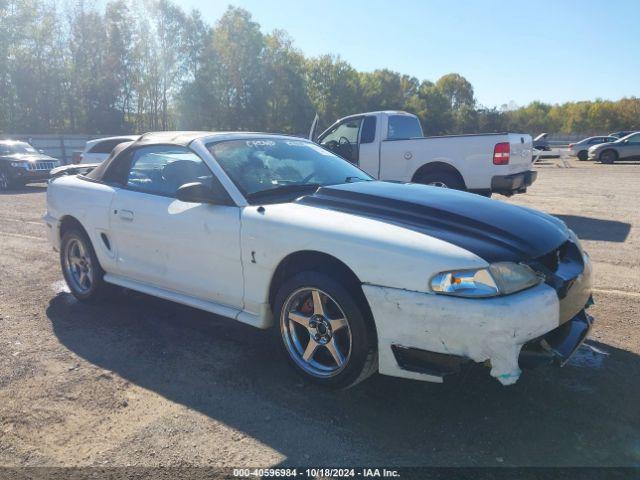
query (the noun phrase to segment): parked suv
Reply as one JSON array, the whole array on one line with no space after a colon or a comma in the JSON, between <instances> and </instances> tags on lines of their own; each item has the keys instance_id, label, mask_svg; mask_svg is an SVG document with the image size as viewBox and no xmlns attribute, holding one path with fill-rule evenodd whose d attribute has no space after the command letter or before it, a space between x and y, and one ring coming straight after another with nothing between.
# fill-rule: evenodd
<instances>
[{"instance_id":1,"label":"parked suv","mask_svg":"<svg viewBox=\"0 0 640 480\"><path fill-rule=\"evenodd\" d=\"M26 183L39 182L49 179L51 169L60 166L59 161L38 151L32 146L25 142L9 140L0 140L0 191L4 191L14 187L24 186Z\"/></svg>"},{"instance_id":2,"label":"parked suv","mask_svg":"<svg viewBox=\"0 0 640 480\"><path fill-rule=\"evenodd\" d=\"M614 142L596 145L588 149L588 158L591 160L598 160L602 163L609 164L619 160L636 160L640 159L640 132L635 132Z\"/></svg>"}]
</instances>

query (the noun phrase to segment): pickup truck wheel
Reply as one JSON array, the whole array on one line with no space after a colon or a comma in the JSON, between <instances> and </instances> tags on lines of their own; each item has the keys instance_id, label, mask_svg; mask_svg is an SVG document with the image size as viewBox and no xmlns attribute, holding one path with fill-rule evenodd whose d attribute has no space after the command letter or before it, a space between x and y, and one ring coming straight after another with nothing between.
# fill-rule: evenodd
<instances>
[{"instance_id":1,"label":"pickup truck wheel","mask_svg":"<svg viewBox=\"0 0 640 480\"><path fill-rule=\"evenodd\" d=\"M324 273L309 271L299 273L287 280L278 290L275 300L275 312L279 322L280 343L287 358L297 372L306 379L315 383L333 388L345 388L360 382L375 372L377 365L375 339L366 320L366 311L349 289Z\"/></svg>"},{"instance_id":2,"label":"pickup truck wheel","mask_svg":"<svg viewBox=\"0 0 640 480\"><path fill-rule=\"evenodd\" d=\"M586 161L588 158L588 152L585 150L583 150L578 152L577 157L580 161Z\"/></svg>"},{"instance_id":3,"label":"pickup truck wheel","mask_svg":"<svg viewBox=\"0 0 640 480\"><path fill-rule=\"evenodd\" d=\"M606 164L612 164L616 161L618 157L617 153L613 150L605 150L600 154L599 159L601 163Z\"/></svg>"},{"instance_id":4,"label":"pickup truck wheel","mask_svg":"<svg viewBox=\"0 0 640 480\"><path fill-rule=\"evenodd\" d=\"M91 302L102 298L108 287L103 280L104 272L100 265L90 240L84 231L78 228L73 228L63 234L60 249L60 259L64 278L72 294L80 301Z\"/></svg>"},{"instance_id":5,"label":"pickup truck wheel","mask_svg":"<svg viewBox=\"0 0 640 480\"><path fill-rule=\"evenodd\" d=\"M432 173L427 173L420 176L416 179L416 183L417 183L445 188L449 188L459 190L465 190L465 184L455 175L448 172L430 172Z\"/></svg>"}]
</instances>

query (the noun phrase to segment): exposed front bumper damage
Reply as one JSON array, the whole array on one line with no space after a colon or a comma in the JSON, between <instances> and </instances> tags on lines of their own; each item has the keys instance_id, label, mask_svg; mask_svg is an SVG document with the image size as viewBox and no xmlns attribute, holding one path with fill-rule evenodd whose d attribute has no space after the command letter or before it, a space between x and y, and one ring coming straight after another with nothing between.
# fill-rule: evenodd
<instances>
[{"instance_id":1,"label":"exposed front bumper damage","mask_svg":"<svg viewBox=\"0 0 640 480\"><path fill-rule=\"evenodd\" d=\"M442 372L416 368L412 358L417 358L420 353L490 363L491 375L505 385L516 383L521 373L521 351L526 343L524 352L537 351L549 363L554 360L563 365L587 336L593 320L583 311L591 299L591 267L586 255L583 272L571 281L571 287L560 297L556 288L544 283L516 294L485 299L468 299L416 292L372 285L363 285L363 290L376 320L380 373L393 376L438 382L442 381ZM442 364L442 358L436 360Z\"/></svg>"},{"instance_id":2,"label":"exposed front bumper damage","mask_svg":"<svg viewBox=\"0 0 640 480\"><path fill-rule=\"evenodd\" d=\"M576 316L541 337L526 343L522 348L519 358L519 364L521 368L533 368L542 365L555 363L560 366L564 366L587 337L593 324L593 317L587 314L585 310L581 310Z\"/></svg>"}]
</instances>

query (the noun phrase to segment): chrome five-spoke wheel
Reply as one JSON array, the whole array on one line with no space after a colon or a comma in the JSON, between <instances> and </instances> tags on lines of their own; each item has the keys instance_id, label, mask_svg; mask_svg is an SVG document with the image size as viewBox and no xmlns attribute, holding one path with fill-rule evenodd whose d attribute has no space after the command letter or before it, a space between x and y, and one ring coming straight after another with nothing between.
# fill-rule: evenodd
<instances>
[{"instance_id":1,"label":"chrome five-spoke wheel","mask_svg":"<svg viewBox=\"0 0 640 480\"><path fill-rule=\"evenodd\" d=\"M281 334L287 351L294 362L304 371L313 376L323 378L337 375L344 369L350 358L352 347L352 337L348 319L340 305L328 294L316 288L308 287L298 289L291 293L284 303L281 313L280 326Z\"/></svg>"},{"instance_id":2,"label":"chrome five-spoke wheel","mask_svg":"<svg viewBox=\"0 0 640 480\"><path fill-rule=\"evenodd\" d=\"M91 258L87 248L79 238L75 237L66 242L64 250L63 261L67 279L72 283L71 287L77 292L83 294L90 291L94 280L94 272Z\"/></svg>"}]
</instances>

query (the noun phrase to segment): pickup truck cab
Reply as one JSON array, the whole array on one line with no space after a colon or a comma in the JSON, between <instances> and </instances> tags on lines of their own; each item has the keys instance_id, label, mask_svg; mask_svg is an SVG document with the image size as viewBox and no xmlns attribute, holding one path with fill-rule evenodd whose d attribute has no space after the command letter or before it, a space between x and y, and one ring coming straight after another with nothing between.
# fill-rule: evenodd
<instances>
[{"instance_id":1,"label":"pickup truck cab","mask_svg":"<svg viewBox=\"0 0 640 480\"><path fill-rule=\"evenodd\" d=\"M354 164L374 177L381 180L418 183L469 191L489 196L494 192L509 196L515 193L523 193L535 180L537 174L532 169L532 139L529 134L497 133L424 137L419 119L414 115L400 111L381 111L353 115L340 119L318 136L318 143Z\"/></svg>"}]
</instances>

